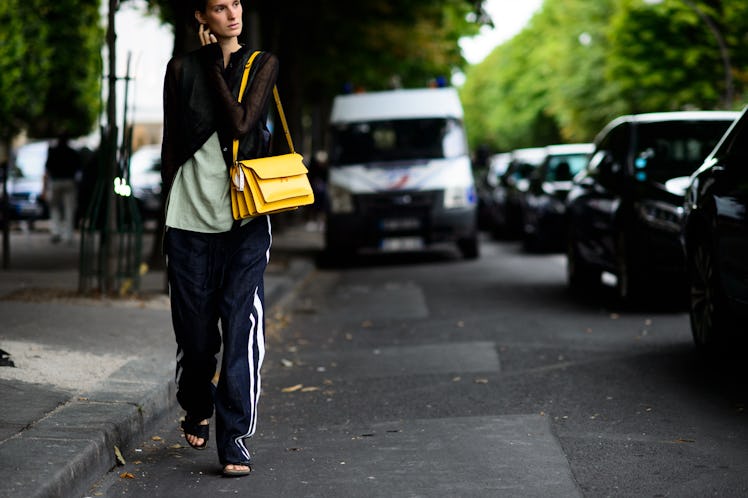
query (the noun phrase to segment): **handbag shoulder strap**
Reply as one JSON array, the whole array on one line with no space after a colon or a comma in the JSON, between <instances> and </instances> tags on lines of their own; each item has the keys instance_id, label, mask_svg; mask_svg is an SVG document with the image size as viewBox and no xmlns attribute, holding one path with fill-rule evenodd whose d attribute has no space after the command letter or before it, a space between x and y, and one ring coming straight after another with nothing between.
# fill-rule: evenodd
<instances>
[{"instance_id":1,"label":"handbag shoulder strap","mask_svg":"<svg viewBox=\"0 0 748 498\"><path fill-rule=\"evenodd\" d=\"M279 95L277 85L274 85L273 92L276 105L279 117L281 121L289 148L291 153L295 153L294 147L283 109Z\"/></svg>"},{"instance_id":2,"label":"handbag shoulder strap","mask_svg":"<svg viewBox=\"0 0 748 498\"><path fill-rule=\"evenodd\" d=\"M278 92L277 85L274 85L273 90L273 94L279 117L281 121L291 154L295 152L292 140ZM251 66L256 56L260 54L260 51L255 51L250 57L245 65L238 97L238 101L241 102L247 85ZM233 139L233 154L234 164L237 160L239 142L238 139Z\"/></svg>"}]
</instances>

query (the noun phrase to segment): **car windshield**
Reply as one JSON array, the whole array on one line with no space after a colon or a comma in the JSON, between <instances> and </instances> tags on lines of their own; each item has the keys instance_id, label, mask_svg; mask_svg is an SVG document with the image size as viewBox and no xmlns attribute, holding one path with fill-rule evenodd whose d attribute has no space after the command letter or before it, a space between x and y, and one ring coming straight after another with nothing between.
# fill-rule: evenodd
<instances>
[{"instance_id":1,"label":"car windshield","mask_svg":"<svg viewBox=\"0 0 748 498\"><path fill-rule=\"evenodd\" d=\"M590 156L585 153L578 153L576 154L570 154L556 155L549 157L548 166L546 173L546 180L551 182L556 181L571 181L573 177L585 167Z\"/></svg>"},{"instance_id":2,"label":"car windshield","mask_svg":"<svg viewBox=\"0 0 748 498\"><path fill-rule=\"evenodd\" d=\"M640 129L638 135L639 139L634 164L636 178L641 181L651 180L663 183L668 180L676 177L689 176L712 150L730 125L732 121L706 120L700 121L690 121L658 123L644 123L639 125Z\"/></svg>"},{"instance_id":3,"label":"car windshield","mask_svg":"<svg viewBox=\"0 0 748 498\"><path fill-rule=\"evenodd\" d=\"M453 119L432 118L376 121L355 123L336 126L333 131L331 163L336 164L353 164L420 159L433 159L457 157L466 154L467 150L464 132L459 122Z\"/></svg>"}]
</instances>

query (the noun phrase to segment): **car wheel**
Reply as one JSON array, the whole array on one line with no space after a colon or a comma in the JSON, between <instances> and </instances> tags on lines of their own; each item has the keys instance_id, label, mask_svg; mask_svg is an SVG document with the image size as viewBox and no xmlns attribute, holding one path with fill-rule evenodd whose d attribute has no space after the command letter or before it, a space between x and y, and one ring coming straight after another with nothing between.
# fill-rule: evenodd
<instances>
[{"instance_id":1,"label":"car wheel","mask_svg":"<svg viewBox=\"0 0 748 498\"><path fill-rule=\"evenodd\" d=\"M523 223L522 238L522 245L523 249L527 252L541 252L542 246L536 230L530 228L528 222Z\"/></svg>"},{"instance_id":2,"label":"car wheel","mask_svg":"<svg viewBox=\"0 0 748 498\"><path fill-rule=\"evenodd\" d=\"M734 321L723 293L712 253L706 242L702 241L697 241L689 257L688 265L689 275L690 299L689 312L692 335L696 348L703 351L710 350L724 342Z\"/></svg>"},{"instance_id":3,"label":"car wheel","mask_svg":"<svg viewBox=\"0 0 748 498\"><path fill-rule=\"evenodd\" d=\"M617 277L616 290L618 298L622 301L632 302L642 297L644 287L642 273L637 267L628 248L625 237L621 234L618 238L616 260L616 267Z\"/></svg>"},{"instance_id":4,"label":"car wheel","mask_svg":"<svg viewBox=\"0 0 748 498\"><path fill-rule=\"evenodd\" d=\"M582 260L576 248L576 246L571 236L569 236L567 244L567 283L569 288L574 292L585 292L595 287L599 282L600 274L588 264Z\"/></svg>"}]
</instances>

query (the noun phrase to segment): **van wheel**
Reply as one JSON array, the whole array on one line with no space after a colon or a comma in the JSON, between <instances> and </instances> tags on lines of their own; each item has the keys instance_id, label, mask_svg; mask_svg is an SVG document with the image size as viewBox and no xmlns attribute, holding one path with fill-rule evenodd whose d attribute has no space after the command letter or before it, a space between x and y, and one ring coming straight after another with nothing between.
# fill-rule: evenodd
<instances>
[{"instance_id":1,"label":"van wheel","mask_svg":"<svg viewBox=\"0 0 748 498\"><path fill-rule=\"evenodd\" d=\"M327 247L319 253L317 261L319 266L322 268L340 268L348 266L354 258L355 251L352 249L347 250L341 247Z\"/></svg>"},{"instance_id":2,"label":"van wheel","mask_svg":"<svg viewBox=\"0 0 748 498\"><path fill-rule=\"evenodd\" d=\"M326 231L325 236L325 244L324 248L319 255L318 261L321 267L330 268L347 266L350 263L357 251L354 246L340 242L341 238L336 234L332 234Z\"/></svg>"},{"instance_id":3,"label":"van wheel","mask_svg":"<svg viewBox=\"0 0 748 498\"><path fill-rule=\"evenodd\" d=\"M473 259L477 259L479 256L479 244L478 235L476 234L471 237L458 240L457 244L458 248L464 259L472 260Z\"/></svg>"}]
</instances>

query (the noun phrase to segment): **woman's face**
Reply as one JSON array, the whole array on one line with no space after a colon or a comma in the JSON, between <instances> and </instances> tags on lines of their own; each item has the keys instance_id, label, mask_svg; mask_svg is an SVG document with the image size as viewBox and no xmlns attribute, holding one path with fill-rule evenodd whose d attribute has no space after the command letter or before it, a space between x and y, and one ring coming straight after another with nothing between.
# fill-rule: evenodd
<instances>
[{"instance_id":1,"label":"woman's face","mask_svg":"<svg viewBox=\"0 0 748 498\"><path fill-rule=\"evenodd\" d=\"M207 0L205 12L196 11L195 16L200 23L206 24L211 33L215 35L217 39L235 37L242 33L242 6L240 0Z\"/></svg>"}]
</instances>

